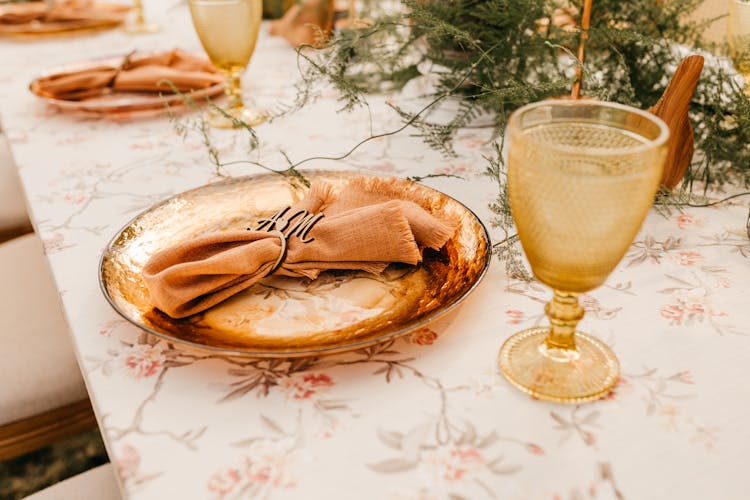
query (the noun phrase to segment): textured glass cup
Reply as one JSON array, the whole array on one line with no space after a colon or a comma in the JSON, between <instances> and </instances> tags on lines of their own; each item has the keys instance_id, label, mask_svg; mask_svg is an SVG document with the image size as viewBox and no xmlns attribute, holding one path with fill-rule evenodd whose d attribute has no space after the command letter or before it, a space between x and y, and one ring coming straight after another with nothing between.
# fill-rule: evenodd
<instances>
[{"instance_id":1,"label":"textured glass cup","mask_svg":"<svg viewBox=\"0 0 750 500\"><path fill-rule=\"evenodd\" d=\"M743 76L744 82L744 92L750 96L750 0L729 0L729 13L727 19L727 26L726 39L729 47L730 55L739 73Z\"/></svg>"},{"instance_id":2,"label":"textured glass cup","mask_svg":"<svg viewBox=\"0 0 750 500\"><path fill-rule=\"evenodd\" d=\"M226 114L247 125L252 126L261 123L267 119L267 114L249 107L243 103L240 79L254 52L261 25L262 15L262 0L189 0L190 11L194 26L202 45L210 60L226 76L226 93L229 99L228 108L223 112L213 109L207 114L207 120L210 125L223 128L232 128L237 123Z\"/></svg>"},{"instance_id":3,"label":"textured glass cup","mask_svg":"<svg viewBox=\"0 0 750 500\"><path fill-rule=\"evenodd\" d=\"M505 342L498 357L501 370L511 383L534 397L565 403L578 403L596 399L608 393L619 378L619 364L613 352L601 341L575 330L585 311L578 303L578 295L600 286L626 253L651 206L661 178L669 132L667 126L655 115L619 104L585 100L550 100L527 105L514 112L509 121L508 193L521 244L536 278L553 289L553 299L544 308L551 326L532 328L515 334Z\"/></svg>"}]
</instances>

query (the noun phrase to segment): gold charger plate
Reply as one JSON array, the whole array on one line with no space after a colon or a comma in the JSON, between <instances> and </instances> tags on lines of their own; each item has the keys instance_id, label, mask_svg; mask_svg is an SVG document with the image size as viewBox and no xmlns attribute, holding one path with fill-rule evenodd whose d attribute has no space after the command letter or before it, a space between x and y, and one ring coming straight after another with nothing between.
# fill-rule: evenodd
<instances>
[{"instance_id":1,"label":"gold charger plate","mask_svg":"<svg viewBox=\"0 0 750 500\"><path fill-rule=\"evenodd\" d=\"M126 55L121 55L80 61L53 68L36 77L29 85L29 91L49 104L67 111L110 115L111 116L133 114L139 114L143 115L166 112L166 105L178 110L184 107L183 96L173 93L165 88L165 93L131 92L106 92L100 96L78 101L68 100L51 97L42 92L39 87L40 79L63 73L67 73L110 65L116 67L120 66ZM184 93L198 104L205 98L223 94L224 82L203 89ZM152 52L138 52L133 55L147 55Z\"/></svg>"},{"instance_id":2,"label":"gold charger plate","mask_svg":"<svg viewBox=\"0 0 750 500\"><path fill-rule=\"evenodd\" d=\"M97 8L108 13L112 16L104 19L87 19L64 21L41 22L37 20L21 23L0 23L0 35L27 37L57 35L62 35L113 28L121 24L125 19L131 8L122 4L102 2L96 2ZM45 2L19 2L4 5L0 7L0 12L4 13L27 8L31 4L38 4L41 11L47 8Z\"/></svg>"},{"instance_id":3,"label":"gold charger plate","mask_svg":"<svg viewBox=\"0 0 750 500\"><path fill-rule=\"evenodd\" d=\"M415 266L393 264L381 275L350 271L324 272L315 280L272 277L204 312L178 321L153 308L141 276L142 266L155 252L189 238L218 231L243 229L302 198L307 188L294 186L287 178L272 173L237 178L203 186L172 197L139 214L119 232L107 246L100 262L100 284L106 298L118 313L133 324L168 341L227 354L263 357L295 357L335 353L374 345L412 332L451 310L473 290L485 274L490 260L490 245L487 231L475 214L455 199L422 185L403 179L403 189L427 194L431 213L459 224L456 233L440 251L425 250L422 264ZM349 171L304 171L309 180L326 180L341 189L357 173Z\"/></svg>"}]
</instances>

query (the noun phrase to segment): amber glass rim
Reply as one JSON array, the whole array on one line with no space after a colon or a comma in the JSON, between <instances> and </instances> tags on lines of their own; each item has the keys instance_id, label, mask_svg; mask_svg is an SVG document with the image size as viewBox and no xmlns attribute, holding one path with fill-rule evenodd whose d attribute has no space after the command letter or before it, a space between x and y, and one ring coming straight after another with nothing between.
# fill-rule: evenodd
<instances>
[{"instance_id":1,"label":"amber glass rim","mask_svg":"<svg viewBox=\"0 0 750 500\"><path fill-rule=\"evenodd\" d=\"M665 145L670 137L669 128L661 118L649 112L634 107L613 102L590 100L548 100L531 103L523 106L514 111L509 118L507 131L511 142L515 132L522 130L521 121L522 115L543 107L558 108L565 108L584 107L613 109L633 114L657 126L659 130L658 135L652 139L644 136L636 131L644 140L644 144L632 147L597 150L595 156L604 156L630 154L639 154ZM585 155L579 148L556 144L544 143L543 148L550 150L554 150L564 153L581 153ZM581 120L582 123L590 123L590 120ZM549 123L554 122L550 119ZM532 142L537 142L531 139Z\"/></svg>"}]
</instances>

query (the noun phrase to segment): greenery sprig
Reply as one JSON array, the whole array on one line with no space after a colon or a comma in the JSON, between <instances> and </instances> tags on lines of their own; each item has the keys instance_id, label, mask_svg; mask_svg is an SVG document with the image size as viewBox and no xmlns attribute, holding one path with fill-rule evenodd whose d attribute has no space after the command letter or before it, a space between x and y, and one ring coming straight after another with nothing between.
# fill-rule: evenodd
<instances>
[{"instance_id":1,"label":"greenery sprig","mask_svg":"<svg viewBox=\"0 0 750 500\"><path fill-rule=\"evenodd\" d=\"M313 86L324 80L338 90L344 111L365 104L369 92L401 88L405 83L428 72L438 76L433 95L449 94L460 98L459 109L448 124L434 124L422 119L413 122L428 144L452 155L450 142L456 132L480 115L494 114L495 137L502 134L508 113L523 104L569 93L577 61L571 57L579 35L575 28L577 5L565 0L402 0L404 8L400 13L385 12L373 6L369 16L375 22L368 28L340 31L318 51L302 50L299 56L306 64L298 94L309 100ZM664 90L671 72L687 51L710 51L719 48L704 41L701 34L713 20L689 21L701 0L673 0L668 2L600 0L594 3L583 84L587 95L645 108L654 104ZM690 110L699 152L685 182L723 183L731 180L750 185L750 103L738 83L732 67L716 57L706 65ZM464 85L456 85L468 69L471 74ZM414 115L400 109L406 120Z\"/></svg>"},{"instance_id":2,"label":"greenery sprig","mask_svg":"<svg viewBox=\"0 0 750 500\"><path fill-rule=\"evenodd\" d=\"M406 123L416 128L427 144L447 155L456 155L451 143L456 133L482 115L493 116L493 139L502 138L509 112L527 103L569 93L579 63L572 54L578 42L578 3L562 0L402 0L402 9L395 13L372 4L367 16L374 22L367 28L338 32L322 49L300 51L300 59L305 62L299 94L309 100L314 86L324 82L338 90L344 110L366 105L368 93L401 88L409 81L429 73L437 77L432 96L458 98L458 108L449 123L435 124L423 118L424 110L414 113L395 107ZM750 103L727 60L711 55L722 47L708 43L702 38L706 27L719 18L697 21L690 18L702 0L672 0L664 3L651 0L596 0L593 8L583 78L584 94L645 109L657 102L681 58L694 51L709 57L691 104L690 115L694 127L697 152L680 190L660 195L661 211L704 203L694 191L695 186L721 185L730 181L741 186L750 186ZM493 247L513 277L529 277L522 263L507 199L501 142L495 142L495 154L488 158L486 172L498 185L498 196L489 208L495 213L492 224L506 235Z\"/></svg>"}]
</instances>

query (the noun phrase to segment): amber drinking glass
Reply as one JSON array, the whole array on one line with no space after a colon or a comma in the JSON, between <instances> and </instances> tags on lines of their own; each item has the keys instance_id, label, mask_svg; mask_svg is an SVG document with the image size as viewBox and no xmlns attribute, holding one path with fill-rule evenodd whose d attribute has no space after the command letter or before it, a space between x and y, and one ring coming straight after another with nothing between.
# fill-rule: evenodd
<instances>
[{"instance_id":1,"label":"amber drinking glass","mask_svg":"<svg viewBox=\"0 0 750 500\"><path fill-rule=\"evenodd\" d=\"M596 399L608 393L619 378L619 363L612 350L599 340L577 331L577 325L585 313L578 301L578 295L600 286L628 250L654 200L665 160L668 128L658 117L644 111L613 103L593 101L550 100L531 104L517 110L509 120L508 192L512 211L522 246L536 278L553 289L553 298L544 308L551 326L532 328L512 335L502 347L499 357L501 372L516 386L533 397L566 403L578 403Z\"/></svg>"},{"instance_id":2,"label":"amber drinking glass","mask_svg":"<svg viewBox=\"0 0 750 500\"><path fill-rule=\"evenodd\" d=\"M240 79L254 52L262 21L262 0L189 0L190 11L194 26L204 49L212 63L226 76L226 93L229 99L228 107L224 113L216 109L212 109L207 116L208 123L215 127L232 128L237 124L227 114L244 123L251 126L261 123L267 119L267 114L246 106L243 101Z\"/></svg>"},{"instance_id":3,"label":"amber drinking glass","mask_svg":"<svg viewBox=\"0 0 750 500\"><path fill-rule=\"evenodd\" d=\"M729 11L727 19L727 26L726 39L729 47L730 55L738 71L742 76L744 80L744 92L750 96L750 1L746 0L729 0Z\"/></svg>"}]
</instances>

